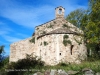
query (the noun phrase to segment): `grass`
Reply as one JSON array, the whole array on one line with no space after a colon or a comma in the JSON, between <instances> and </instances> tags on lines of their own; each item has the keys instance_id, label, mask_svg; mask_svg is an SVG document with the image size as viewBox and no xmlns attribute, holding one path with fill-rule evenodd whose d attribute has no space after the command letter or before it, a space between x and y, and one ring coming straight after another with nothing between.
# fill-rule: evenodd
<instances>
[{"instance_id":1,"label":"grass","mask_svg":"<svg viewBox=\"0 0 100 75\"><path fill-rule=\"evenodd\" d=\"M95 72L100 72L100 60L96 60L98 61L88 62L90 61L84 61L80 64L70 64L62 65L62 63L55 66L45 66L44 69L49 69L47 68L52 69L62 69L66 71L66 72L70 70L79 71L80 71L85 68L88 68L94 71Z\"/></svg>"},{"instance_id":2,"label":"grass","mask_svg":"<svg viewBox=\"0 0 100 75\"><path fill-rule=\"evenodd\" d=\"M97 60L93 61L84 61L80 64L72 64L68 63L70 64L60 63L58 65L52 66L40 66L36 65L38 66L34 65L37 67L32 68L34 67L30 66L29 69L33 71L26 71L25 70L24 75L27 74L25 75L30 74L30 75L37 72L38 72L38 71L42 73L46 70L56 69L55 70L61 69L66 71L66 72L70 71L68 70L79 71L79 74L76 75L82 75L82 69L87 68L91 69L92 70L96 73L96 72L100 72L100 60ZM6 74L4 75L8 75L10 74ZM3 72L2 69L1 71ZM3 69L5 69L4 67ZM19 73L19 75L20 75L20 74Z\"/></svg>"}]
</instances>

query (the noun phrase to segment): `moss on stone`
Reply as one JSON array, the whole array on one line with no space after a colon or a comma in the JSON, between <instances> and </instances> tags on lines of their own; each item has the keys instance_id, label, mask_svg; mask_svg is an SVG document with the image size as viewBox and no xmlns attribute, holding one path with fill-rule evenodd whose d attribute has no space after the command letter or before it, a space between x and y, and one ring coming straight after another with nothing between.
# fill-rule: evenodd
<instances>
[{"instance_id":1,"label":"moss on stone","mask_svg":"<svg viewBox=\"0 0 100 75\"><path fill-rule=\"evenodd\" d=\"M35 44L35 37L34 37L30 40L29 41Z\"/></svg>"},{"instance_id":2,"label":"moss on stone","mask_svg":"<svg viewBox=\"0 0 100 75\"><path fill-rule=\"evenodd\" d=\"M48 44L45 40L44 42L44 46L48 45Z\"/></svg>"}]
</instances>

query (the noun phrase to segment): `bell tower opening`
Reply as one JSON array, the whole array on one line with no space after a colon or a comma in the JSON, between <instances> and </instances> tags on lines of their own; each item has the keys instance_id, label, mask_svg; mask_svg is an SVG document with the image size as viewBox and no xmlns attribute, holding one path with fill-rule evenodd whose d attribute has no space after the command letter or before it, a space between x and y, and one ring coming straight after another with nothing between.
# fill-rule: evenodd
<instances>
[{"instance_id":1,"label":"bell tower opening","mask_svg":"<svg viewBox=\"0 0 100 75\"><path fill-rule=\"evenodd\" d=\"M61 14L62 13L62 9L59 9L59 14Z\"/></svg>"},{"instance_id":2,"label":"bell tower opening","mask_svg":"<svg viewBox=\"0 0 100 75\"><path fill-rule=\"evenodd\" d=\"M55 14L56 12L55 16L56 14L56 18L64 18L64 13L65 9L61 6L58 7L54 10L56 10Z\"/></svg>"}]
</instances>

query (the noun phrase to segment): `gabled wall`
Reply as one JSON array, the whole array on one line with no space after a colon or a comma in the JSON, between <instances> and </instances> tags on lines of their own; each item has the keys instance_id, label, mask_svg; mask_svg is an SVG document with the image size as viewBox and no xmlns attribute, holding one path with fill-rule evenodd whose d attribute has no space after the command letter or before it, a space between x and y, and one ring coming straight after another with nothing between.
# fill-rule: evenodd
<instances>
[{"instance_id":1,"label":"gabled wall","mask_svg":"<svg viewBox=\"0 0 100 75\"><path fill-rule=\"evenodd\" d=\"M84 35L83 31L78 28L72 24L68 22L64 19L64 9L63 7L60 7L56 8L56 19L53 20L41 25L36 27L35 30L35 35L30 38L28 38L24 40L22 40L18 42L11 44L10 49L10 62L14 62L20 59L22 59L26 57L26 54L33 54L33 56L36 56L41 57L42 60L45 61L46 64L51 65L55 65L60 62L67 62L80 63L82 59L83 60L86 59L87 55L87 50L84 42L82 36L80 36L80 34ZM55 32L51 34L47 34L54 31L58 31L56 30L61 28L64 28L69 29L65 32L67 33L59 33L59 34ZM65 40L69 40L71 43L71 44L69 43L65 46L63 43L64 37L63 39L64 35L68 35L68 38ZM35 39L35 43L31 43L30 40L34 37ZM60 14L58 14L59 9L60 10L62 10ZM68 33L70 30L72 33ZM78 34L75 34L73 33L77 33ZM40 37L41 36L43 37Z\"/></svg>"}]
</instances>

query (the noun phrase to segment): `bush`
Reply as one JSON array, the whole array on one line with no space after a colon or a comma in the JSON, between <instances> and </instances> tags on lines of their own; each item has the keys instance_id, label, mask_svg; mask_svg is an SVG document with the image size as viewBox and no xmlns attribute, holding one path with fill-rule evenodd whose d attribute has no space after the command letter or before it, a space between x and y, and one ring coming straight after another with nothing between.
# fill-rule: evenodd
<instances>
[{"instance_id":1,"label":"bush","mask_svg":"<svg viewBox=\"0 0 100 75\"><path fill-rule=\"evenodd\" d=\"M62 62L57 65L61 66L68 66L69 64Z\"/></svg>"},{"instance_id":2,"label":"bush","mask_svg":"<svg viewBox=\"0 0 100 75\"><path fill-rule=\"evenodd\" d=\"M44 66L44 62L40 60L42 59L39 58L38 60L37 57L33 57L30 55L26 55L28 56L24 59L19 60L16 62L12 62L8 65L7 69L10 70L8 69L13 70L15 71L13 71L7 72L7 75L22 75L27 72L30 73L32 73L32 71L28 71L32 68L33 69L40 69Z\"/></svg>"},{"instance_id":3,"label":"bush","mask_svg":"<svg viewBox=\"0 0 100 75\"><path fill-rule=\"evenodd\" d=\"M29 41L35 44L35 37L31 37L33 38Z\"/></svg>"},{"instance_id":4,"label":"bush","mask_svg":"<svg viewBox=\"0 0 100 75\"><path fill-rule=\"evenodd\" d=\"M48 45L48 44L45 40L44 42L44 46Z\"/></svg>"}]
</instances>

